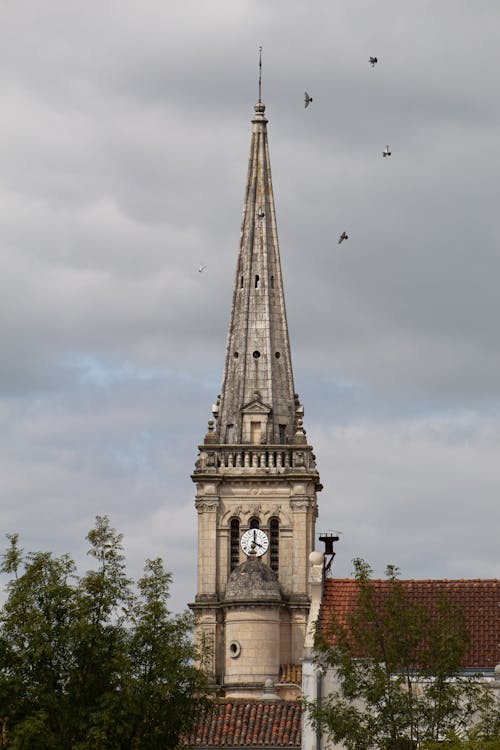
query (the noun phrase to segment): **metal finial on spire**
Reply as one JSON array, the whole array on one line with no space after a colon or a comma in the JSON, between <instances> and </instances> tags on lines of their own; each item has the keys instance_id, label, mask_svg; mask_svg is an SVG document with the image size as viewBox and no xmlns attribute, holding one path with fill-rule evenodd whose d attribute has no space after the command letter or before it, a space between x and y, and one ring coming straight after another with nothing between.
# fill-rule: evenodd
<instances>
[{"instance_id":1,"label":"metal finial on spire","mask_svg":"<svg viewBox=\"0 0 500 750\"><path fill-rule=\"evenodd\" d=\"M261 103L261 93L262 71L262 46L259 46L259 89L258 102Z\"/></svg>"}]
</instances>

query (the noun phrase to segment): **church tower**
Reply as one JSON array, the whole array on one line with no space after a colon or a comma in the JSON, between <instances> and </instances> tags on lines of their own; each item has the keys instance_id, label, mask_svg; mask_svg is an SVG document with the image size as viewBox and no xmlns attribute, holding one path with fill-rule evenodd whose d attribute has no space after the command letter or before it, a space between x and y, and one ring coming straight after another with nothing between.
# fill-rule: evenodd
<instances>
[{"instance_id":1,"label":"church tower","mask_svg":"<svg viewBox=\"0 0 500 750\"><path fill-rule=\"evenodd\" d=\"M196 638L208 651L204 658L213 679L225 696L235 698L288 697L280 683L280 664L297 665L302 658L309 605L307 574L309 556L314 547L314 532L317 513L317 493L321 488L313 452L303 428L303 408L294 389L269 156L265 107L259 98L252 121L251 147L222 388L216 402L192 477L196 485L196 507L198 515L198 583L195 603L191 605L196 617Z\"/></svg>"}]
</instances>

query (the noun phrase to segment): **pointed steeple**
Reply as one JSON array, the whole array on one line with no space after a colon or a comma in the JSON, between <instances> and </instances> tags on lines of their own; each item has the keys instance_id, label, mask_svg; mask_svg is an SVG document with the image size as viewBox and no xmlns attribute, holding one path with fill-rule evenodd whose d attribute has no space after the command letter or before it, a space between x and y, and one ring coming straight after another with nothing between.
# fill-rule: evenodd
<instances>
[{"instance_id":1,"label":"pointed steeple","mask_svg":"<svg viewBox=\"0 0 500 750\"><path fill-rule=\"evenodd\" d=\"M294 442L296 419L301 410L295 395L284 296L270 165L265 108L259 97L252 123L252 132L248 173L242 221L222 391L215 412L217 416L217 442L224 444L260 443L281 444Z\"/></svg>"},{"instance_id":2,"label":"pointed steeple","mask_svg":"<svg viewBox=\"0 0 500 750\"><path fill-rule=\"evenodd\" d=\"M280 687L279 664L301 662L310 603L307 576L309 556L314 548L317 493L321 488L312 446L308 444L302 425L303 410L294 389L272 185L264 105L261 100L259 75L259 98L252 121L251 147L222 390L198 454L192 478L196 485L196 507L198 515L198 582L195 602L191 606L196 615L195 638L199 644L209 644L207 669L227 699L270 698L266 686L273 685L280 698L288 699L290 686ZM259 559L246 563L248 537L257 544L256 529L260 529ZM249 573L256 574L260 581L243 584ZM260 582L267 581L263 595ZM256 601L255 585L261 589Z\"/></svg>"}]
</instances>

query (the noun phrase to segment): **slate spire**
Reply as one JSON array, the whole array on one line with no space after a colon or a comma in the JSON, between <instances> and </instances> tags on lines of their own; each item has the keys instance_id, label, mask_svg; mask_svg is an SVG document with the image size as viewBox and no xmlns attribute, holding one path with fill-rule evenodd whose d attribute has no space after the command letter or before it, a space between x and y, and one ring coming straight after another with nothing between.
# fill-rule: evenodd
<instances>
[{"instance_id":1,"label":"slate spire","mask_svg":"<svg viewBox=\"0 0 500 750\"><path fill-rule=\"evenodd\" d=\"M221 444L259 443L280 445L294 442L297 417L301 416L301 408L295 395L284 296L270 165L265 107L259 98L253 118L249 165L241 228L239 252L236 271L222 391L214 413L217 418L216 439Z\"/></svg>"}]
</instances>

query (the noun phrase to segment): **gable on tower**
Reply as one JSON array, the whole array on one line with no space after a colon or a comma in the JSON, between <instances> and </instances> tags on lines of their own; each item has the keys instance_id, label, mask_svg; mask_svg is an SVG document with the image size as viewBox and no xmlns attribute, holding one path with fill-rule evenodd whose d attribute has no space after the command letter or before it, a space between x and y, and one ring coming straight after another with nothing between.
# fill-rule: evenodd
<instances>
[{"instance_id":1,"label":"gable on tower","mask_svg":"<svg viewBox=\"0 0 500 750\"><path fill-rule=\"evenodd\" d=\"M270 418L272 411L271 406L262 402L260 393L256 390L253 400L241 408L242 422L242 442L255 444L266 443L270 442L269 428Z\"/></svg>"},{"instance_id":2,"label":"gable on tower","mask_svg":"<svg viewBox=\"0 0 500 750\"><path fill-rule=\"evenodd\" d=\"M271 406L262 402L259 397L258 397L253 400L241 408L241 413L244 415L251 415L268 416L271 414L272 410Z\"/></svg>"}]
</instances>

